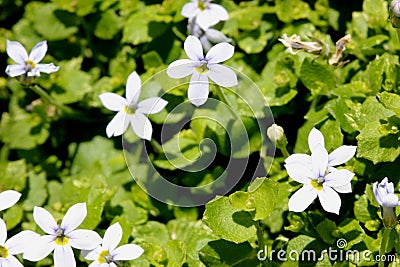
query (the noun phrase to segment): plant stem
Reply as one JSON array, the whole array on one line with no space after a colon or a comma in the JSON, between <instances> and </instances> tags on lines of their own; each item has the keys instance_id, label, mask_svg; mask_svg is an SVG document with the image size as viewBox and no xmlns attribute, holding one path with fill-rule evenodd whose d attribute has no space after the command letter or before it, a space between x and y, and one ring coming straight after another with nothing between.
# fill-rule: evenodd
<instances>
[{"instance_id":1,"label":"plant stem","mask_svg":"<svg viewBox=\"0 0 400 267\"><path fill-rule=\"evenodd\" d=\"M149 141L152 146L154 150L155 151L160 154L164 153L162 146L153 138Z\"/></svg>"},{"instance_id":2,"label":"plant stem","mask_svg":"<svg viewBox=\"0 0 400 267\"><path fill-rule=\"evenodd\" d=\"M10 151L8 143L4 143L2 148L0 150L0 162L6 162L8 161L9 153L9 149Z\"/></svg>"},{"instance_id":3,"label":"plant stem","mask_svg":"<svg viewBox=\"0 0 400 267\"><path fill-rule=\"evenodd\" d=\"M396 28L396 32L398 39L399 43L400 41L400 29L398 28Z\"/></svg>"},{"instance_id":4,"label":"plant stem","mask_svg":"<svg viewBox=\"0 0 400 267\"><path fill-rule=\"evenodd\" d=\"M386 250L389 240L390 235L392 228L386 228L385 226L382 238L380 247L379 252L380 257L382 258L383 255L385 255ZM383 261L379 261L379 267L383 267L385 266L385 262Z\"/></svg>"},{"instance_id":5,"label":"plant stem","mask_svg":"<svg viewBox=\"0 0 400 267\"><path fill-rule=\"evenodd\" d=\"M227 106L232 107L231 103L230 102L223 91L221 87L222 86L216 85L215 88L216 88L216 92L221 101L225 103Z\"/></svg>"},{"instance_id":6,"label":"plant stem","mask_svg":"<svg viewBox=\"0 0 400 267\"><path fill-rule=\"evenodd\" d=\"M290 156L290 155L286 147L286 145L281 145L283 146L279 146L278 149L280 149L282 153L282 155L286 158Z\"/></svg>"},{"instance_id":7,"label":"plant stem","mask_svg":"<svg viewBox=\"0 0 400 267\"><path fill-rule=\"evenodd\" d=\"M264 250L265 248L264 238L264 234L263 230L259 221L258 220L255 224L256 226L257 232L257 237L259 250ZM267 256L265 261L262 261L262 265L267 267L269 264L269 260L268 255L265 256ZM265 249L264 253L268 254L268 253L267 249L266 251Z\"/></svg>"}]
</instances>

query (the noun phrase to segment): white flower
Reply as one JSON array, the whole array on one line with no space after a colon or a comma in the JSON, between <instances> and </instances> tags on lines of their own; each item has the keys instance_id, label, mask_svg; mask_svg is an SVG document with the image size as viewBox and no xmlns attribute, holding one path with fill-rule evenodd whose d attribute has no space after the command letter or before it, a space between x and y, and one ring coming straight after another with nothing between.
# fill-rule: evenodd
<instances>
[{"instance_id":1,"label":"white flower","mask_svg":"<svg viewBox=\"0 0 400 267\"><path fill-rule=\"evenodd\" d=\"M40 72L49 73L53 72L58 71L59 67L54 65L53 63L47 64L38 64L44 57L47 51L47 42L45 41L39 42L32 50L29 55L23 46L19 42L15 41L11 41L7 40L7 53L10 58L14 60L18 64L8 65L6 69L6 72L9 76L14 77L23 75L27 75L29 77L36 76L40 76Z\"/></svg>"},{"instance_id":2,"label":"white flower","mask_svg":"<svg viewBox=\"0 0 400 267\"><path fill-rule=\"evenodd\" d=\"M21 195L20 193L13 190L7 190L0 193L0 211L3 210L7 209L14 205L20 199Z\"/></svg>"},{"instance_id":3,"label":"white flower","mask_svg":"<svg viewBox=\"0 0 400 267\"><path fill-rule=\"evenodd\" d=\"M168 76L172 78L182 78L192 74L188 90L188 97L192 104L199 106L203 104L208 100L209 88L208 77L217 84L226 87L236 86L238 83L237 77L234 71L225 66L218 64L232 57L234 53L234 47L227 43L220 43L212 47L204 58L203 49L200 40L194 36L188 36L184 44L184 48L189 59L176 60L169 65L167 71Z\"/></svg>"},{"instance_id":4,"label":"white flower","mask_svg":"<svg viewBox=\"0 0 400 267\"><path fill-rule=\"evenodd\" d=\"M54 250L54 267L76 267L76 262L72 248L90 250L96 248L101 242L101 237L94 231L81 229L75 230L83 221L87 214L86 203L79 203L70 207L61 222L57 223L49 212L40 207L34 207L33 216L35 221L44 232L48 234L38 238L37 242L24 253L24 258L33 261L38 261L48 256Z\"/></svg>"},{"instance_id":5,"label":"white flower","mask_svg":"<svg viewBox=\"0 0 400 267\"><path fill-rule=\"evenodd\" d=\"M137 136L143 139L150 140L151 138L153 129L150 120L144 115L158 113L166 106L168 102L158 97L154 97L146 99L138 103L138 101L141 91L141 81L139 76L135 71L128 76L126 87L126 99L114 93L104 93L99 96L102 103L107 109L118 112L107 126L106 131L108 137L122 135L128 127L130 123L133 130Z\"/></svg>"},{"instance_id":6,"label":"white flower","mask_svg":"<svg viewBox=\"0 0 400 267\"><path fill-rule=\"evenodd\" d=\"M191 0L191 2L184 5L181 12L182 16L190 19L196 18L196 23L204 30L205 30L221 21L225 21L229 19L229 14L225 8L217 4L210 3L210 0Z\"/></svg>"},{"instance_id":7,"label":"white flower","mask_svg":"<svg viewBox=\"0 0 400 267\"><path fill-rule=\"evenodd\" d=\"M24 252L26 249L26 244L33 241L40 236L32 231L23 231L15 235L7 240L7 231L5 222L0 218L0 267L24 267L17 259L14 255L20 254Z\"/></svg>"},{"instance_id":8,"label":"white flower","mask_svg":"<svg viewBox=\"0 0 400 267\"><path fill-rule=\"evenodd\" d=\"M346 169L337 170L332 167L343 163L348 160L348 148L339 148L329 155L324 146L323 137L319 131L313 129L309 136L309 143L311 152L311 156L303 154L296 154L289 157L285 160L285 167L290 177L296 181L303 184L303 187L293 194L289 200L289 211L302 212L318 197L322 206L326 211L338 214L341 206L341 201L337 192L342 193L348 193L352 191L350 181L355 174ZM331 172L328 168L331 167Z\"/></svg>"},{"instance_id":9,"label":"white flower","mask_svg":"<svg viewBox=\"0 0 400 267\"><path fill-rule=\"evenodd\" d=\"M388 178L386 176L380 183L376 182L373 185L373 192L376 200L378 204L382 206L382 214L384 225L387 227L392 227L397 224L397 220L395 211L395 207L400 205L398 197L394 192L394 186L392 182L388 182Z\"/></svg>"},{"instance_id":10,"label":"white flower","mask_svg":"<svg viewBox=\"0 0 400 267\"><path fill-rule=\"evenodd\" d=\"M140 246L133 244L129 244L123 245L117 248L117 246L121 240L122 236L122 229L119 223L115 223L106 230L101 246L91 251L82 251L82 255L83 255L85 259L94 261L88 267L115 267L119 265L119 261L136 259L142 255L144 251Z\"/></svg>"},{"instance_id":11,"label":"white flower","mask_svg":"<svg viewBox=\"0 0 400 267\"><path fill-rule=\"evenodd\" d=\"M349 160L355 155L357 146L353 146L343 145L331 152L328 157L328 171L331 172L336 170L335 166L343 164ZM324 138L321 132L314 127L310 132L308 138L309 148L312 154L315 148L319 143L324 149L325 145ZM298 162L305 164L311 165L312 161L310 155L304 154L298 154L294 154L288 157L285 161L286 165L287 164Z\"/></svg>"}]
</instances>

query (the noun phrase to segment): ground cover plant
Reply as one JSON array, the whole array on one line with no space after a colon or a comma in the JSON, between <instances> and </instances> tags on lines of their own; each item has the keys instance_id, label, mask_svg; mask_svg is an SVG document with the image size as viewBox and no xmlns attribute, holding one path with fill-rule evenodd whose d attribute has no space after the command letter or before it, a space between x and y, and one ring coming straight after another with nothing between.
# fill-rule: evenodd
<instances>
[{"instance_id":1,"label":"ground cover plant","mask_svg":"<svg viewBox=\"0 0 400 267\"><path fill-rule=\"evenodd\" d=\"M10 1L0 1L0 101L0 266L53 266L57 267L90 266L189 266L397 266L399 261L400 227L398 223L400 152L400 91L399 86L400 2L379 0L352 1L302 0L215 1L179 0L92 0Z\"/></svg>"}]
</instances>

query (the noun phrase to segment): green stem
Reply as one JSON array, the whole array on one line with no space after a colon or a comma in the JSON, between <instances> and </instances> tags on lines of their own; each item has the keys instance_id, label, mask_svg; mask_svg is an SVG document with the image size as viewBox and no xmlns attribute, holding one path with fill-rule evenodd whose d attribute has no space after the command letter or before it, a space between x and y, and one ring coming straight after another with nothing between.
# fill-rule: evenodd
<instances>
[{"instance_id":1,"label":"green stem","mask_svg":"<svg viewBox=\"0 0 400 267\"><path fill-rule=\"evenodd\" d=\"M227 106L232 107L232 106L230 102L223 91L221 87L221 86L216 85L215 88L216 88L216 92L221 101L224 102Z\"/></svg>"},{"instance_id":2,"label":"green stem","mask_svg":"<svg viewBox=\"0 0 400 267\"><path fill-rule=\"evenodd\" d=\"M149 141L152 146L154 150L155 151L160 154L164 153L162 146L153 138Z\"/></svg>"},{"instance_id":3,"label":"green stem","mask_svg":"<svg viewBox=\"0 0 400 267\"><path fill-rule=\"evenodd\" d=\"M389 239L392 228L386 228L385 226L382 238L380 247L379 252L380 257L383 257L381 256L385 255L387 246L388 246ZM379 267L383 267L385 266L385 262L383 261L379 261Z\"/></svg>"},{"instance_id":4,"label":"green stem","mask_svg":"<svg viewBox=\"0 0 400 267\"><path fill-rule=\"evenodd\" d=\"M290 155L286 147L286 145L281 145L283 146L279 146L278 149L280 149L280 152L281 150L283 156L286 158L290 156Z\"/></svg>"},{"instance_id":5,"label":"green stem","mask_svg":"<svg viewBox=\"0 0 400 267\"><path fill-rule=\"evenodd\" d=\"M400 41L400 29L398 28L396 28L396 32L398 39L399 43Z\"/></svg>"},{"instance_id":6,"label":"green stem","mask_svg":"<svg viewBox=\"0 0 400 267\"><path fill-rule=\"evenodd\" d=\"M8 161L9 153L9 146L6 142L4 145L3 143L3 147L0 150L0 162L6 162Z\"/></svg>"},{"instance_id":7,"label":"green stem","mask_svg":"<svg viewBox=\"0 0 400 267\"><path fill-rule=\"evenodd\" d=\"M315 109L319 101L321 96L320 95L316 95L312 101L311 105L310 106L310 110L311 110Z\"/></svg>"},{"instance_id":8,"label":"green stem","mask_svg":"<svg viewBox=\"0 0 400 267\"><path fill-rule=\"evenodd\" d=\"M264 237L264 233L261 225L260 222L257 222L255 223L257 231L256 234L257 234L257 238L259 250L265 250L265 251L263 252L268 254L268 251L266 250L265 249ZM266 260L262 262L262 265L267 267L269 262L269 259L267 254Z\"/></svg>"}]
</instances>

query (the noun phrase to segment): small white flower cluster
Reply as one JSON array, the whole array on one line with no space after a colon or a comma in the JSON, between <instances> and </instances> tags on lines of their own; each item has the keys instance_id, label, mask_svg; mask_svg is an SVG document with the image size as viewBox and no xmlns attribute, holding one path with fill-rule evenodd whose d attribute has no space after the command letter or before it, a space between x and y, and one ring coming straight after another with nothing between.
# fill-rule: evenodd
<instances>
[{"instance_id":1,"label":"small white flower cluster","mask_svg":"<svg viewBox=\"0 0 400 267\"><path fill-rule=\"evenodd\" d=\"M25 230L15 235L7 240L7 230L5 222L0 218L0 267L24 267L14 255L23 254L24 259L34 262L41 261L53 251L54 267L75 267L76 263L72 247L81 250L84 258L93 261L89 266L92 267L116 267L119 263L119 261L136 259L142 255L144 251L140 246L133 244L127 244L116 248L122 237L122 229L118 222L112 225L106 230L103 240L95 231L82 229L76 229L83 221L87 214L86 203L79 203L70 207L61 221L56 222L50 213L46 210L40 207L34 207L33 217L38 226L47 234L45 235L40 235L33 231ZM15 204L21 196L21 193L11 190L0 193L0 211L8 208Z\"/></svg>"}]
</instances>

